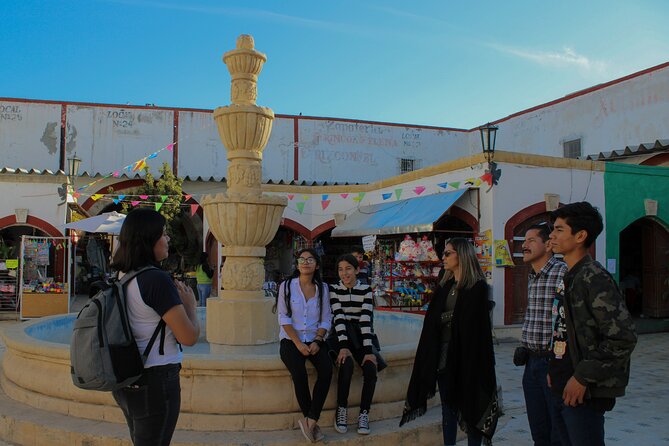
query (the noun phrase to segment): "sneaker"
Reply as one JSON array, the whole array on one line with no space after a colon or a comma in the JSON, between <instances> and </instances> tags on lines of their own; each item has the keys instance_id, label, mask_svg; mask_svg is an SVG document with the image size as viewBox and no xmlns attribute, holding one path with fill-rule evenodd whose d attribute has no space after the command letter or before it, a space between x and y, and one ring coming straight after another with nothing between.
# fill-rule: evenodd
<instances>
[{"instance_id":1,"label":"sneaker","mask_svg":"<svg viewBox=\"0 0 669 446\"><path fill-rule=\"evenodd\" d=\"M343 434L347 432L347 408L338 406L336 412L335 420L334 423L334 427L337 432Z\"/></svg>"},{"instance_id":2,"label":"sneaker","mask_svg":"<svg viewBox=\"0 0 669 446\"><path fill-rule=\"evenodd\" d=\"M370 434L369 422L369 418L368 411L364 410L360 412L358 419L358 426L357 433L362 435L366 435Z\"/></svg>"},{"instance_id":3,"label":"sneaker","mask_svg":"<svg viewBox=\"0 0 669 446\"><path fill-rule=\"evenodd\" d=\"M312 432L314 439L315 442L319 442L323 440L324 440L325 437L320 428L318 425L315 425L312 431Z\"/></svg>"},{"instance_id":4,"label":"sneaker","mask_svg":"<svg viewBox=\"0 0 669 446\"><path fill-rule=\"evenodd\" d=\"M307 419L305 418L301 418L298 420L298 424L303 435L309 442L315 442L315 440L312 431L308 426Z\"/></svg>"}]
</instances>

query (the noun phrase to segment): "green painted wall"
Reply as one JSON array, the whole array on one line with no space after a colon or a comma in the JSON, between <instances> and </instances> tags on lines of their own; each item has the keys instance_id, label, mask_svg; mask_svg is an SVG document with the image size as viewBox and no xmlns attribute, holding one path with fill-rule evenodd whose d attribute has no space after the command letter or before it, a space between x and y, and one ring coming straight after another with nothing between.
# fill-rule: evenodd
<instances>
[{"instance_id":1,"label":"green painted wall","mask_svg":"<svg viewBox=\"0 0 669 446\"><path fill-rule=\"evenodd\" d=\"M618 277L620 263L619 254L619 233L636 220L645 216L644 199L652 199L658 202L657 219L667 227L669 227L669 168L663 167L634 165L608 162L605 167L604 182L605 187L606 221L606 259L613 258L617 259L616 278Z\"/></svg>"}]
</instances>

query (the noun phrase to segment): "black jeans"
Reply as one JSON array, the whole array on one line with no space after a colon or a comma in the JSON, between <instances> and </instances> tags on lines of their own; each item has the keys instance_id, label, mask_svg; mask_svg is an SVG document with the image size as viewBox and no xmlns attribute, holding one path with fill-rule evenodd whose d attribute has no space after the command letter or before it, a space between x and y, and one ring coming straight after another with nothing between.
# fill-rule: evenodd
<instances>
[{"instance_id":1,"label":"black jeans","mask_svg":"<svg viewBox=\"0 0 669 446\"><path fill-rule=\"evenodd\" d=\"M377 367L370 361L361 364L365 354L357 349L351 352L356 361L361 366L363 373L363 383L361 395L360 410L370 410L377 380ZM349 356L344 363L339 368L337 398L337 405L341 407L348 407L348 397L354 368L353 359Z\"/></svg>"},{"instance_id":2,"label":"black jeans","mask_svg":"<svg viewBox=\"0 0 669 446\"><path fill-rule=\"evenodd\" d=\"M327 352L327 348L323 347L315 355L311 355L307 357L303 356L292 341L287 339L282 339L280 343L280 357L291 375L297 400L303 415L318 421L329 390L332 376L332 364ZM317 378L313 390L313 399L309 390L306 363L307 358L314 366L317 373Z\"/></svg>"},{"instance_id":3,"label":"black jeans","mask_svg":"<svg viewBox=\"0 0 669 446\"><path fill-rule=\"evenodd\" d=\"M181 394L179 373L181 368L180 363L146 368L141 378L133 385L112 392L113 397L123 412L128 425L132 442L136 446L169 446L176 425L180 410Z\"/></svg>"}]
</instances>

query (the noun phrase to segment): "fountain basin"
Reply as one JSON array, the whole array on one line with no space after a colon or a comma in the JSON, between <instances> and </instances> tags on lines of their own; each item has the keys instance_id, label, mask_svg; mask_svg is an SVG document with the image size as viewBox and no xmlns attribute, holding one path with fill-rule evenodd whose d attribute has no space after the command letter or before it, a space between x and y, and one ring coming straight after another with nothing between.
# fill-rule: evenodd
<instances>
[{"instance_id":1,"label":"fountain basin","mask_svg":"<svg viewBox=\"0 0 669 446\"><path fill-rule=\"evenodd\" d=\"M185 348L182 375L182 406L178 429L209 431L267 431L293 428L301 414L295 398L291 378L278 355L278 343L255 346L218 346L210 350L204 331L199 343L192 348ZM71 383L69 359L69 335L75 314L40 319L9 328L2 334L7 348L3 358L0 382L6 394L13 399L37 408L77 417L120 423L125 422L110 393L86 391L77 388ZM376 312L375 327L383 346L382 354L390 366L379 375L371 416L372 420L395 418L401 414L418 338L422 324L422 316L403 313ZM351 388L349 402L352 417L356 416L362 382L361 372L357 369ZM331 420L336 404L336 379L334 377L322 417ZM309 365L310 378L313 379L314 369ZM205 315L203 310L200 315L202 328Z\"/></svg>"}]
</instances>

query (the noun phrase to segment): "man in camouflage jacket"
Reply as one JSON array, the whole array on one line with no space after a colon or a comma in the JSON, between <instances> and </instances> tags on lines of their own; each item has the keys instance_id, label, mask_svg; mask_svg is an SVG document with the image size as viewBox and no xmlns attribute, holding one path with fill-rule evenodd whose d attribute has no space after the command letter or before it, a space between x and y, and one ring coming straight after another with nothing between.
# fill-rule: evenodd
<instances>
[{"instance_id":1,"label":"man in camouflage jacket","mask_svg":"<svg viewBox=\"0 0 669 446\"><path fill-rule=\"evenodd\" d=\"M603 228L601 214L587 202L569 204L553 212L554 229L550 236L553 252L563 254L568 270L564 278L564 285L559 288L554 307L554 317L553 358L549 365L549 381L554 399L554 422L558 427L563 445L604 445L604 412L613 409L616 397L623 396L629 379L630 357L637 339L631 316L611 275L586 253Z\"/></svg>"}]
</instances>

